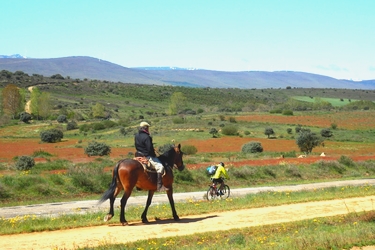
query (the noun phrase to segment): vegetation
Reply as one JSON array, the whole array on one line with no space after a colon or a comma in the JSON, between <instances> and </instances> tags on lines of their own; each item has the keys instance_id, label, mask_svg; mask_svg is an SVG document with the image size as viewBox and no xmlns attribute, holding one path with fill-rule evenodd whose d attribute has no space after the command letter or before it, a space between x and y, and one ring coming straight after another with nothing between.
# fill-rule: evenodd
<instances>
[{"instance_id":1,"label":"vegetation","mask_svg":"<svg viewBox=\"0 0 375 250\"><path fill-rule=\"evenodd\" d=\"M53 143L61 141L61 140L63 137L63 132L61 130L57 129L48 129L50 130L43 131L40 133L40 137L42 142Z\"/></svg>"},{"instance_id":2,"label":"vegetation","mask_svg":"<svg viewBox=\"0 0 375 250\"><path fill-rule=\"evenodd\" d=\"M45 162L34 162L33 167L20 167L1 159L0 168L8 173L0 176L0 206L16 205L87 198L96 200L108 186L111 176L108 166L113 166L117 159L110 158L111 149L125 149L133 146L133 136L140 121L147 120L152 126L152 133L157 139L157 146L166 144L176 140L190 142L182 145L185 153L184 162L189 166L207 163L206 167L188 168L181 172L175 172L174 192L205 191L209 179L204 170L212 162L225 161L229 169L231 188L301 183L342 179L351 179L375 176L374 161L357 162L350 158L350 154L343 155L337 160L323 160L311 164L280 162L275 165L270 164L265 166L232 165L243 159L271 159L281 155L296 158L296 152L286 147L279 151L272 151L259 142L271 141L264 138L265 128L272 128L272 132L277 131L278 137L273 140L276 145L281 138L285 142L293 141L303 153L313 155L313 149L321 146L323 141L336 147L345 146L358 151L366 145L372 146L375 139L373 120L362 120L374 116L374 102L374 90L311 89L296 88L280 89L236 89L194 88L116 83L105 81L70 79L57 74L51 77L36 75L30 76L22 72L0 71L1 106L0 113L1 140L39 139L43 142L60 142L56 147L74 147L82 150L82 155L99 156L92 163L78 163L54 158L53 154L39 150L26 159L19 156L14 161L22 159L22 163L26 165L32 162L34 157L44 158ZM240 249L256 249L265 246L247 239L271 235L269 226L252 230L251 238L248 229L225 232L225 239L215 239L218 247L230 245ZM355 214L338 222L330 219L312 228L321 232L322 239L328 239L329 234L322 232L336 230L328 225L333 225L341 231L355 219L359 224L357 233L374 230L366 223L366 218L372 220L372 214ZM229 143L229 138L247 140L241 149L225 152L201 151L190 141L195 140L206 141L211 140ZM326 240L317 241L311 235L309 222L287 224L292 231L278 232L270 242L276 242L276 238L291 238L293 230L304 231L303 239L308 244L325 247ZM96 214L84 216L82 225L101 223ZM301 249L300 236L283 249ZM344 244L352 244L349 236L345 242L335 238L338 247L342 249ZM61 139L78 141L75 145L64 146ZM9 221L0 221L0 227L10 231ZM202 239L203 235L195 235L187 240L192 243ZM195 205L186 203L186 211L197 210ZM30 113L24 111L26 101L31 101ZM78 218L66 216L63 220L68 224ZM142 248L148 248L147 242L136 242ZM165 239L159 239L158 244L166 244ZM64 221L55 227L65 228ZM228 209L223 202L218 208ZM250 204L257 204L252 196ZM135 196L145 192L134 191ZM332 192L332 197L337 197L338 193ZM302 199L312 196L309 192ZM197 247L188 244L187 249ZM202 249L209 246L202 243ZM158 147L159 152L163 152L163 148ZM239 201L249 206L249 202ZM203 210L212 207L208 204ZM34 91L29 92L30 85ZM130 244L127 248L135 248Z\"/></svg>"}]
</instances>

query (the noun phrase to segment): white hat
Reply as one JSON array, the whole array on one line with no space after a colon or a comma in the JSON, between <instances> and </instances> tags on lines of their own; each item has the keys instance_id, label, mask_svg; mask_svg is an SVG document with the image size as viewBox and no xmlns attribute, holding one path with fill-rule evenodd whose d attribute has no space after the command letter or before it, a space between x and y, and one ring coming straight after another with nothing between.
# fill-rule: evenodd
<instances>
[{"instance_id":1,"label":"white hat","mask_svg":"<svg viewBox=\"0 0 375 250\"><path fill-rule=\"evenodd\" d=\"M146 127L144 126L150 127L149 123L145 122L141 122L140 125L140 127Z\"/></svg>"}]
</instances>

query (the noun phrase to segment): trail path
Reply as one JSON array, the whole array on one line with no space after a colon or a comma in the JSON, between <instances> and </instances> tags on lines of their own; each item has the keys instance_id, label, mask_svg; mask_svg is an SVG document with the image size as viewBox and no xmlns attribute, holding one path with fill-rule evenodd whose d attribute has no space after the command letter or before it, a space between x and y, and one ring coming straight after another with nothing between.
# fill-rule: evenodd
<instances>
[{"instance_id":1,"label":"trail path","mask_svg":"<svg viewBox=\"0 0 375 250\"><path fill-rule=\"evenodd\" d=\"M249 209L199 215L186 216L181 217L181 221L176 222L171 219L165 220L152 221L148 224L143 224L139 222L130 223L130 226L120 226L120 224L81 228L48 232L21 234L23 235L6 235L0 236L0 249L72 249L85 246L96 246L102 244L126 243L143 239L178 236L215 231L232 229L279 223L345 214L352 212L360 212L373 210L375 205L375 196L332 200L328 201L313 202ZM369 182L373 183L375 180L368 180L328 183L332 186L338 186L350 183L349 185L362 185ZM321 188L322 183L308 184L310 188ZM292 186L283 187L290 191ZM327 182L323 186L329 186Z\"/></svg>"}]
</instances>

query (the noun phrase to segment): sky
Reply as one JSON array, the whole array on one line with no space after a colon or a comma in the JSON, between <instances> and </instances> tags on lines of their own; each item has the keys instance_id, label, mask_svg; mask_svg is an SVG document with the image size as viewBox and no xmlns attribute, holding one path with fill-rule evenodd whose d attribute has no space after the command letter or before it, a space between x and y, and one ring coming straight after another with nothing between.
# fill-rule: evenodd
<instances>
[{"instance_id":1,"label":"sky","mask_svg":"<svg viewBox=\"0 0 375 250\"><path fill-rule=\"evenodd\" d=\"M364 80L375 79L375 1L370 0L174 0L33 0L0 0L0 55L20 54L32 58L53 58L73 56L88 56L111 62L126 67L172 67L193 68L224 71L300 71L328 76L339 79Z\"/></svg>"}]
</instances>

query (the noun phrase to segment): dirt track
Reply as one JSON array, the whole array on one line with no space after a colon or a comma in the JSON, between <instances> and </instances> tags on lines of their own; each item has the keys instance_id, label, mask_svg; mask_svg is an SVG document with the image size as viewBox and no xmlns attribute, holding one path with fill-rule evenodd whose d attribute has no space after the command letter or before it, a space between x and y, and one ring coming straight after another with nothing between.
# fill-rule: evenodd
<instances>
[{"instance_id":1,"label":"dirt track","mask_svg":"<svg viewBox=\"0 0 375 250\"><path fill-rule=\"evenodd\" d=\"M169 237L179 235L184 235L214 231L218 230L218 226L222 230L255 226L293 221L344 214L351 212L369 211L374 209L375 196L355 198L295 204L261 208L232 211L200 215L186 216L181 218L181 221L177 222L170 220L151 221L151 224L133 223L124 227L119 224L115 225L83 228L50 232L46 232L17 235L10 235L0 236L0 249L72 249L85 246L96 246L101 244L114 243L124 243L144 239L149 239L159 237Z\"/></svg>"}]
</instances>

